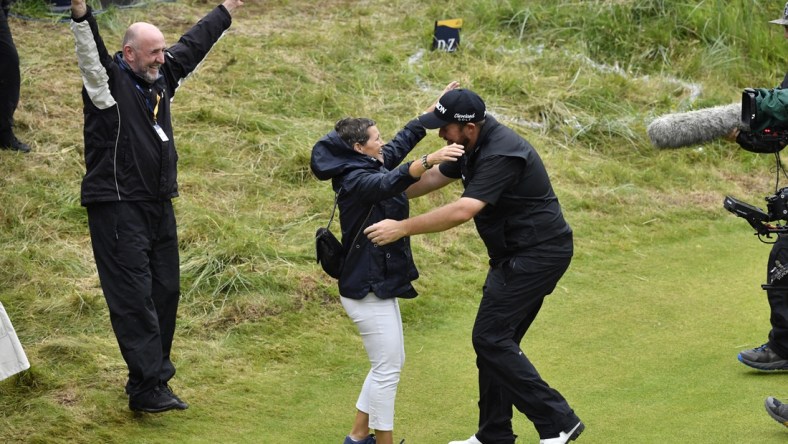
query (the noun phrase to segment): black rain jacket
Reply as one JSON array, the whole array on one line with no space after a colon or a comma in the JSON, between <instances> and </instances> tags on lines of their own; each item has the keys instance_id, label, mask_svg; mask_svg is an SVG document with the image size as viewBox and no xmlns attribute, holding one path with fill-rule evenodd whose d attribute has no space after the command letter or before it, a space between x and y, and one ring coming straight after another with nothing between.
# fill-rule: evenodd
<instances>
[{"instance_id":1,"label":"black rain jacket","mask_svg":"<svg viewBox=\"0 0 788 444\"><path fill-rule=\"evenodd\" d=\"M77 57L83 80L84 132L86 173L82 182L81 205L112 201L163 201L178 196L177 173L177 154L174 142L170 110L170 102L181 83L201 62L231 23L231 15L221 4L206 15L165 52L165 62L160 69L160 76L152 85L133 74L123 61L120 51L113 56L107 50L99 33L97 23L89 7L86 16L72 21L71 28L76 40ZM166 135L167 141L163 141L154 128L153 112L157 101L158 107L156 121Z\"/></svg>"}]
</instances>

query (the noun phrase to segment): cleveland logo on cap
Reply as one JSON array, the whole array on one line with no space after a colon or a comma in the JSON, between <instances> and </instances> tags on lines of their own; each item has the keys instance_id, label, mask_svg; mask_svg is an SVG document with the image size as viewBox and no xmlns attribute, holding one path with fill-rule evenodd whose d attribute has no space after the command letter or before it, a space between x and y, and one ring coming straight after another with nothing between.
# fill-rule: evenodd
<instances>
[{"instance_id":1,"label":"cleveland logo on cap","mask_svg":"<svg viewBox=\"0 0 788 444\"><path fill-rule=\"evenodd\" d=\"M461 123L478 122L484 119L486 115L486 108L482 99L475 93L469 90L463 89L457 89L446 92L436 103L434 111L423 115L418 118L425 128L432 129L440 128L451 123Z\"/></svg>"}]
</instances>

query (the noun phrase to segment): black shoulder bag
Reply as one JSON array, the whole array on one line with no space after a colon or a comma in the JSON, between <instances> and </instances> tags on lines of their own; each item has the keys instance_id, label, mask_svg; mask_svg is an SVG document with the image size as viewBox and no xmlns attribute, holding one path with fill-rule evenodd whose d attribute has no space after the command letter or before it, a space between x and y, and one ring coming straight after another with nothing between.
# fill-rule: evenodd
<instances>
[{"instance_id":1,"label":"black shoulder bag","mask_svg":"<svg viewBox=\"0 0 788 444\"><path fill-rule=\"evenodd\" d=\"M352 251L352 246L347 255L343 255L343 248L342 244L330 230L330 226L333 220L337 206L339 193L335 194L335 200L330 219L326 227L321 227L317 229L315 237L316 253L316 259L326 273L335 279L339 279L346 259ZM372 211L372 206L368 214L354 238L351 246L355 243Z\"/></svg>"}]
</instances>

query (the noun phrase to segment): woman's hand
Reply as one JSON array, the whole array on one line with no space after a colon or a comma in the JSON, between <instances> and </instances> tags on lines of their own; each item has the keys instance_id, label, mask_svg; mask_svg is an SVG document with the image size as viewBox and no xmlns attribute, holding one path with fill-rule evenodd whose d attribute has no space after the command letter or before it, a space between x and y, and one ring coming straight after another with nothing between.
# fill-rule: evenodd
<instances>
[{"instance_id":1,"label":"woman's hand","mask_svg":"<svg viewBox=\"0 0 788 444\"><path fill-rule=\"evenodd\" d=\"M464 154L464 146L457 144L450 144L432 153L427 155L427 163L429 167L447 161L454 162Z\"/></svg>"},{"instance_id":2,"label":"woman's hand","mask_svg":"<svg viewBox=\"0 0 788 444\"><path fill-rule=\"evenodd\" d=\"M424 111L425 114L434 111L436 105L441 97L446 93L459 87L460 83L457 81L452 81L447 85L433 104Z\"/></svg>"}]
</instances>

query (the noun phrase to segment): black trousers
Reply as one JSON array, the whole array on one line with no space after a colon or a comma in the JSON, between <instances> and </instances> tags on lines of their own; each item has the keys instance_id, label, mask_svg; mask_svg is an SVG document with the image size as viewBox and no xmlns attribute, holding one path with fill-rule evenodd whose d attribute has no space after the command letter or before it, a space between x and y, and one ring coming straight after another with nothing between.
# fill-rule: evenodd
<instances>
[{"instance_id":1,"label":"black trousers","mask_svg":"<svg viewBox=\"0 0 788 444\"><path fill-rule=\"evenodd\" d=\"M20 66L19 57L11 34L6 15L7 11L3 10L0 14L0 147L10 146L13 139L13 117L20 98Z\"/></svg>"},{"instance_id":2,"label":"black trousers","mask_svg":"<svg viewBox=\"0 0 788 444\"><path fill-rule=\"evenodd\" d=\"M88 219L94 255L102 288L109 310L111 322L121 353L128 367L129 375L125 391L130 395L139 394L171 379L176 372L170 357L180 293L179 255L174 212L170 201L160 202L113 202L87 205Z\"/></svg>"},{"instance_id":3,"label":"black trousers","mask_svg":"<svg viewBox=\"0 0 788 444\"><path fill-rule=\"evenodd\" d=\"M571 257L544 257L537 254L531 256L516 256L489 270L483 291L483 295L473 329L473 343L477 356L477 365L479 373L479 430L475 435L484 444L512 444L515 440L511 424L513 406L526 415L533 423L541 438L551 438L574 426L579 420L562 395L545 382L520 347L520 342L541 308L544 298L551 293L570 264Z\"/></svg>"},{"instance_id":4,"label":"black trousers","mask_svg":"<svg viewBox=\"0 0 788 444\"><path fill-rule=\"evenodd\" d=\"M771 329L768 342L769 348L782 357L788 359L788 276L774 283L775 288L767 290L767 296L770 307L770 317ZM783 267L788 266L788 236L780 235L771 250L767 266L767 273L776 267L778 261Z\"/></svg>"}]
</instances>

